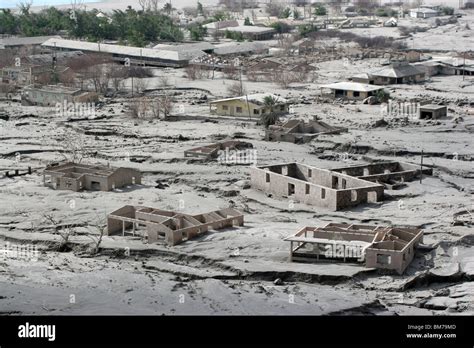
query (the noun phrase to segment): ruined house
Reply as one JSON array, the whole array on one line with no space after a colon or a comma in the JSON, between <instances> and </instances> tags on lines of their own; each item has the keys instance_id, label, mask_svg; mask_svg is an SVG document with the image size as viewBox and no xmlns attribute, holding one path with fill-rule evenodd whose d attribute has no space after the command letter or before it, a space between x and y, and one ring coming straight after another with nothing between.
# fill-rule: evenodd
<instances>
[{"instance_id":1,"label":"ruined house","mask_svg":"<svg viewBox=\"0 0 474 348\"><path fill-rule=\"evenodd\" d=\"M290 76L295 76L297 80L302 81L312 78L312 74L316 69L314 66L310 65L306 59L302 58L281 59L277 58L265 58L257 60L257 62L248 66L247 70L247 74L253 81L272 81L275 77L275 73L281 74L286 73Z\"/></svg>"},{"instance_id":2,"label":"ruined house","mask_svg":"<svg viewBox=\"0 0 474 348\"><path fill-rule=\"evenodd\" d=\"M317 52L316 44L315 40L313 40L309 38L304 38L299 40L292 43L292 47L298 52L298 55L303 55L312 54L316 52Z\"/></svg>"},{"instance_id":3,"label":"ruined house","mask_svg":"<svg viewBox=\"0 0 474 348\"><path fill-rule=\"evenodd\" d=\"M42 86L42 85L33 84L23 88L21 96L22 105L31 105L54 106L65 103L95 103L98 99L97 94L92 92L84 91L78 88L68 87L57 85Z\"/></svg>"},{"instance_id":4,"label":"ruined house","mask_svg":"<svg viewBox=\"0 0 474 348\"><path fill-rule=\"evenodd\" d=\"M350 18L348 19L343 21L339 23L338 22L338 27L341 28L367 28L374 24L374 21L368 18Z\"/></svg>"},{"instance_id":5,"label":"ruined house","mask_svg":"<svg viewBox=\"0 0 474 348\"><path fill-rule=\"evenodd\" d=\"M296 143L305 143L309 142L319 135L328 134L338 134L342 132L347 132L347 128L332 126L322 121L316 120L305 122L304 120L292 119L285 123L276 125L272 125L266 130L265 137L265 141L280 141Z\"/></svg>"},{"instance_id":6,"label":"ruined house","mask_svg":"<svg viewBox=\"0 0 474 348\"><path fill-rule=\"evenodd\" d=\"M236 226L242 226L244 222L243 214L236 210L231 208L224 209L196 215L191 215L178 212L168 211L142 206L133 206L127 205L114 211L108 215L107 222L107 235L115 235L120 234L123 236L127 235L140 236L148 241L148 243L157 243L162 236L167 244L172 246L193 238L205 233L210 230L216 230Z\"/></svg>"},{"instance_id":7,"label":"ruined house","mask_svg":"<svg viewBox=\"0 0 474 348\"><path fill-rule=\"evenodd\" d=\"M429 60L417 63L415 65L417 68L425 72L427 76L446 75L453 75L474 76L474 59L465 59L465 57L436 56Z\"/></svg>"},{"instance_id":8,"label":"ruined house","mask_svg":"<svg viewBox=\"0 0 474 348\"><path fill-rule=\"evenodd\" d=\"M289 102L285 99L275 95L262 93L260 94L255 94L217 100L210 102L210 113L223 116L238 116L248 118L254 118L259 119L261 115L273 112L282 115L289 112ZM275 101L274 105L268 105L265 103L266 97L270 97Z\"/></svg>"},{"instance_id":9,"label":"ruined house","mask_svg":"<svg viewBox=\"0 0 474 348\"><path fill-rule=\"evenodd\" d=\"M390 188L393 188L393 184L406 182L414 180L420 177L420 175L432 175L434 171L430 168L424 167L417 165L401 162L389 161L387 162L381 162L330 169L333 171L352 176L360 179L378 183L390 185Z\"/></svg>"},{"instance_id":10,"label":"ruined house","mask_svg":"<svg viewBox=\"0 0 474 348\"><path fill-rule=\"evenodd\" d=\"M384 194L384 186L379 184L357 178L329 170L314 167L297 163L282 164L253 167L250 168L251 174L251 187L255 189L263 191L276 197L286 198L290 200L329 209L335 211L365 203L372 203L382 201Z\"/></svg>"},{"instance_id":11,"label":"ruined house","mask_svg":"<svg viewBox=\"0 0 474 348\"><path fill-rule=\"evenodd\" d=\"M47 166L43 173L43 181L44 185L55 189L64 190L80 191L84 190L99 191L109 191L129 185L141 184L141 173L137 170L129 168L113 168L108 166L96 165L91 165L67 162L57 163Z\"/></svg>"},{"instance_id":12,"label":"ruined house","mask_svg":"<svg viewBox=\"0 0 474 348\"><path fill-rule=\"evenodd\" d=\"M425 81L425 72L413 65L405 61L400 62L393 62L390 67L379 69L369 72L355 75L350 78L351 81L373 85L405 84L406 83L417 83Z\"/></svg>"},{"instance_id":13,"label":"ruined house","mask_svg":"<svg viewBox=\"0 0 474 348\"><path fill-rule=\"evenodd\" d=\"M383 87L360 83L354 82L339 82L320 86L322 95L333 98L339 98L353 100L363 100L371 96L375 96L377 91L383 90ZM325 93L324 90L329 90L331 93Z\"/></svg>"},{"instance_id":14,"label":"ruined house","mask_svg":"<svg viewBox=\"0 0 474 348\"><path fill-rule=\"evenodd\" d=\"M4 83L13 84L17 86L26 86L45 81L49 82L55 74L59 77L69 76L69 80L73 78L73 74L70 68L62 66L53 68L51 65L40 65L24 63L22 66L10 66L2 68L1 81Z\"/></svg>"},{"instance_id":15,"label":"ruined house","mask_svg":"<svg viewBox=\"0 0 474 348\"><path fill-rule=\"evenodd\" d=\"M234 151L239 151L253 148L252 143L235 140L227 140L225 141L219 142L212 144L198 147L187 150L183 153L185 157L199 158L208 160L215 159L219 158L221 154L225 154Z\"/></svg>"},{"instance_id":16,"label":"ruined house","mask_svg":"<svg viewBox=\"0 0 474 348\"><path fill-rule=\"evenodd\" d=\"M304 227L295 234L284 239L290 243L290 261L313 261L334 260L342 262L355 262L364 263L367 268L374 268L392 270L402 274L414 258L415 249L422 241L423 233L421 229L413 227L399 227L339 224L330 223L323 227Z\"/></svg>"}]
</instances>

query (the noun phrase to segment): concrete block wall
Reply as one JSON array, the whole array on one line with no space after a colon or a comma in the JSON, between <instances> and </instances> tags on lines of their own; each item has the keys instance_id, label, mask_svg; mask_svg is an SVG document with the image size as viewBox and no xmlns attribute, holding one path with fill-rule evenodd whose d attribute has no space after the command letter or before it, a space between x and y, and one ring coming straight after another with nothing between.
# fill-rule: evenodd
<instances>
[{"instance_id":1,"label":"concrete block wall","mask_svg":"<svg viewBox=\"0 0 474 348\"><path fill-rule=\"evenodd\" d=\"M119 209L108 215L107 222L107 228L106 233L107 235L120 234L122 233L122 227L123 225L122 220L117 219L112 216L114 215L121 216L130 218L134 218L135 214L135 208L132 206L128 205ZM132 223L128 223L127 228Z\"/></svg>"},{"instance_id":2,"label":"concrete block wall","mask_svg":"<svg viewBox=\"0 0 474 348\"><path fill-rule=\"evenodd\" d=\"M334 211L337 209L336 198L336 191L332 189L319 186L280 174L274 173L270 171L257 168L251 168L251 186L256 189L270 193L276 196L286 198L308 204L326 208ZM294 194L289 196L288 185L290 184L294 185ZM271 182L266 182L268 177Z\"/></svg>"},{"instance_id":3,"label":"concrete block wall","mask_svg":"<svg viewBox=\"0 0 474 348\"><path fill-rule=\"evenodd\" d=\"M275 196L286 198L307 204L326 208L334 211L359 204L365 202L376 202L383 199L383 186L345 175L327 170L315 168L293 163L285 165L256 168L251 168L251 184L253 188L277 195ZM281 174L273 172L281 172Z\"/></svg>"}]
</instances>

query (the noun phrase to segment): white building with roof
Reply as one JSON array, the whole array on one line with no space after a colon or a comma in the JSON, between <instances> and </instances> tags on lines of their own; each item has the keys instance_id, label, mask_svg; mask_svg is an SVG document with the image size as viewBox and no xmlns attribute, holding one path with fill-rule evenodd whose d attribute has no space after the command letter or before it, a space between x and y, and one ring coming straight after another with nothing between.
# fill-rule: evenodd
<instances>
[{"instance_id":1,"label":"white building with roof","mask_svg":"<svg viewBox=\"0 0 474 348\"><path fill-rule=\"evenodd\" d=\"M42 44L43 47L63 51L77 51L98 53L111 55L113 60L123 62L129 59L130 63L133 64L172 67L182 67L187 65L189 61L197 57L206 54L202 51L196 50L191 51L175 49L144 48L118 45L107 44L73 40L59 39L54 38L48 40Z\"/></svg>"},{"instance_id":2,"label":"white building with roof","mask_svg":"<svg viewBox=\"0 0 474 348\"><path fill-rule=\"evenodd\" d=\"M289 102L285 98L269 93L261 93L257 94L254 94L216 100L210 102L210 113L223 116L232 116L250 118L260 118L261 115L270 113L285 114L289 112ZM271 97L272 103L266 103Z\"/></svg>"},{"instance_id":3,"label":"white building with roof","mask_svg":"<svg viewBox=\"0 0 474 348\"><path fill-rule=\"evenodd\" d=\"M383 89L384 87L367 84L355 82L350 82L339 82L320 86L323 95L335 98L339 98L357 100L363 100L371 96L374 96L376 92ZM324 90L330 90L330 93L323 93Z\"/></svg>"},{"instance_id":4,"label":"white building with roof","mask_svg":"<svg viewBox=\"0 0 474 348\"><path fill-rule=\"evenodd\" d=\"M410 9L410 17L415 18L424 18L422 19L430 18L434 17L439 16L439 12L437 10L429 8L417 8L413 9Z\"/></svg>"}]
</instances>

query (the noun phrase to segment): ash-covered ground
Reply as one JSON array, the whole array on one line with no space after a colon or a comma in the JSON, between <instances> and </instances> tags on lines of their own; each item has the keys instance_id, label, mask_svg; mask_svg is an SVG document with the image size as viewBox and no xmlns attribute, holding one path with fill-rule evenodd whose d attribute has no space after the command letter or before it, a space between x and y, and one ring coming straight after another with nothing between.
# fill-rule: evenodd
<instances>
[{"instance_id":1,"label":"ash-covered ground","mask_svg":"<svg viewBox=\"0 0 474 348\"><path fill-rule=\"evenodd\" d=\"M416 98L447 102L449 118L431 121L387 115L381 124L381 106L347 102L336 102L320 98L319 85L332 82L377 65L377 59L351 62L339 60L319 64L316 80L284 89L270 83L243 81L248 92L271 92L292 100L294 113L290 117L310 119L315 116L332 125L350 128L347 134L321 136L308 144L263 141L264 127L251 122L209 117L208 99L225 96L226 87L234 83L217 74L215 79L189 81L182 70L156 69L154 78L146 79L149 90L158 89L163 75L167 76L175 99L175 114L187 119L172 121L130 118L127 96L104 100L94 119L68 120L53 108L24 106L14 101L0 101L0 108L10 117L8 121L0 120L0 171L33 168L33 174L11 178L0 176L0 239L6 250L22 250L20 246L33 245L40 251L36 258L9 253L0 258L0 313L6 314L304 314L346 315L351 314L402 315L411 314L474 314L474 217L474 148L474 116L468 112L474 90L474 79L460 76L438 76L422 85L400 85L391 90L392 97L400 101ZM290 162L299 162L323 168L339 167L376 160L393 160L419 164L422 150L424 164L434 168L434 173L397 190L386 190L385 201L336 212L270 197L249 187L249 166L227 165L184 158L184 150L226 138L236 138L251 142L257 151L257 165ZM329 222L419 226L424 229L424 245L404 275L396 275L347 263L324 263L306 264L289 262L289 244L282 240L304 226L322 226ZM139 237L105 236L96 255L89 251L97 236L97 226L104 225L107 213L126 205L143 205L195 214L232 206L245 214L244 226L209 233L173 247L163 244L144 244ZM110 192L78 192L54 190L43 185L42 171L47 164L69 155L73 146L84 156L83 162L132 167L141 170L144 176L142 184ZM74 229L66 249L58 250L64 228Z\"/></svg>"}]
</instances>

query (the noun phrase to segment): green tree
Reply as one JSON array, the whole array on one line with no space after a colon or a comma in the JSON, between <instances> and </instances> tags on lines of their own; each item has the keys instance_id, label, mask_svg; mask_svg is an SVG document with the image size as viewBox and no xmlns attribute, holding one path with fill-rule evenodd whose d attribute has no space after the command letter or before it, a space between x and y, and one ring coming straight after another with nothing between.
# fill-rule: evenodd
<instances>
[{"instance_id":1,"label":"green tree","mask_svg":"<svg viewBox=\"0 0 474 348\"><path fill-rule=\"evenodd\" d=\"M227 30L225 32L225 36L227 39L231 39L237 41L244 41L244 37L242 33L240 32L234 32Z\"/></svg>"},{"instance_id":2,"label":"green tree","mask_svg":"<svg viewBox=\"0 0 474 348\"><path fill-rule=\"evenodd\" d=\"M169 16L172 13L173 9L172 4L169 2L167 2L163 7L163 11L167 13Z\"/></svg>"},{"instance_id":3,"label":"green tree","mask_svg":"<svg viewBox=\"0 0 474 348\"><path fill-rule=\"evenodd\" d=\"M270 25L270 26L276 30L278 34L287 33L291 31L291 27L287 24L283 22L275 22Z\"/></svg>"},{"instance_id":4,"label":"green tree","mask_svg":"<svg viewBox=\"0 0 474 348\"><path fill-rule=\"evenodd\" d=\"M283 19L284 18L289 18L291 14L291 12L290 8L286 7L288 8L286 8L282 11L280 13L278 17Z\"/></svg>"},{"instance_id":5,"label":"green tree","mask_svg":"<svg viewBox=\"0 0 474 348\"><path fill-rule=\"evenodd\" d=\"M312 24L306 24L304 25L300 25L298 28L299 34L304 37L306 37L311 33L315 32L319 30L317 27Z\"/></svg>"},{"instance_id":6,"label":"green tree","mask_svg":"<svg viewBox=\"0 0 474 348\"><path fill-rule=\"evenodd\" d=\"M454 9L453 7L443 6L445 7L441 7L441 13L445 15L453 15L454 13Z\"/></svg>"},{"instance_id":7,"label":"green tree","mask_svg":"<svg viewBox=\"0 0 474 348\"><path fill-rule=\"evenodd\" d=\"M197 4L197 13L200 15L204 15L204 8L201 2L198 1Z\"/></svg>"},{"instance_id":8,"label":"green tree","mask_svg":"<svg viewBox=\"0 0 474 348\"><path fill-rule=\"evenodd\" d=\"M192 24L192 25L188 27L188 29L190 33L191 39L195 41L202 41L206 35L207 33L207 28L202 25L198 23L196 24Z\"/></svg>"},{"instance_id":9,"label":"green tree","mask_svg":"<svg viewBox=\"0 0 474 348\"><path fill-rule=\"evenodd\" d=\"M383 89L381 89L376 91L375 96L378 101L378 102L382 103L387 102L390 98L390 93L387 91Z\"/></svg>"},{"instance_id":10,"label":"green tree","mask_svg":"<svg viewBox=\"0 0 474 348\"><path fill-rule=\"evenodd\" d=\"M230 17L229 13L222 11L218 11L214 13L213 18L211 21L220 21L227 20L231 19L231 15Z\"/></svg>"},{"instance_id":11,"label":"green tree","mask_svg":"<svg viewBox=\"0 0 474 348\"><path fill-rule=\"evenodd\" d=\"M264 97L263 102L265 106L265 111L261 116L261 121L263 125L267 128L271 125L275 125L279 118L279 116L275 109L278 103L278 98L270 95ZM266 112L267 110L268 108L268 112Z\"/></svg>"},{"instance_id":12,"label":"green tree","mask_svg":"<svg viewBox=\"0 0 474 348\"><path fill-rule=\"evenodd\" d=\"M0 13L0 34L17 34L18 30L19 24L17 19L10 9L2 9Z\"/></svg>"},{"instance_id":13,"label":"green tree","mask_svg":"<svg viewBox=\"0 0 474 348\"><path fill-rule=\"evenodd\" d=\"M251 22L249 17L246 17L244 23L245 26L249 26L253 25Z\"/></svg>"},{"instance_id":14,"label":"green tree","mask_svg":"<svg viewBox=\"0 0 474 348\"><path fill-rule=\"evenodd\" d=\"M327 15L327 11L325 7L321 5L317 5L314 10L314 15L317 16L323 16Z\"/></svg>"},{"instance_id":15,"label":"green tree","mask_svg":"<svg viewBox=\"0 0 474 348\"><path fill-rule=\"evenodd\" d=\"M295 8L293 11L293 18L295 19L299 19L301 18L301 14L299 10Z\"/></svg>"}]
</instances>

